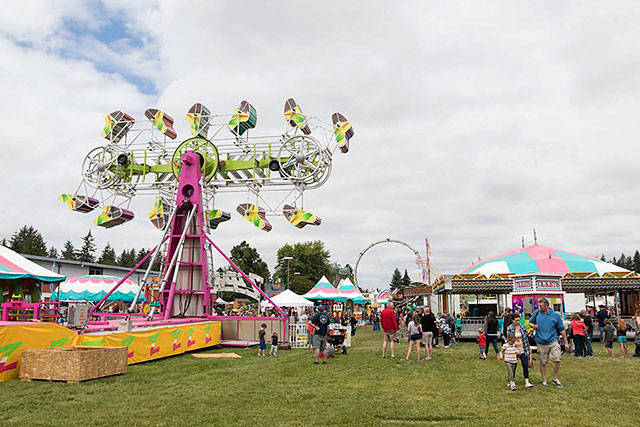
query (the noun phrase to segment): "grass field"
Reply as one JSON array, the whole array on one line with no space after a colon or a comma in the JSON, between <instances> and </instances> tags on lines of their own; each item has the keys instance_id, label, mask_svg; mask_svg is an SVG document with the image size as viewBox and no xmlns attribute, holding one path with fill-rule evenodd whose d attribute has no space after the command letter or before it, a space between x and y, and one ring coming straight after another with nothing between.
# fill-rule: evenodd
<instances>
[{"instance_id":1,"label":"grass field","mask_svg":"<svg viewBox=\"0 0 640 427\"><path fill-rule=\"evenodd\" d=\"M593 425L638 425L640 417L640 359L607 360L602 345L595 343L596 357L588 359L563 358L560 377L566 387L562 389L541 387L538 366L533 373L534 389L524 389L520 370L517 393L505 388L506 376L503 364L495 359L479 361L475 343L462 343L454 348L437 350L432 361L425 362L404 362L405 343L400 344L394 360L380 358L381 334L366 327L359 329L348 355L339 355L327 365L313 365L309 354L302 350L281 350L276 358L258 358L254 349L233 350L243 359L196 359L189 354L128 367L126 375L74 384L12 381L0 384L2 391L0 424L43 425L379 425L504 425L508 424ZM213 352L230 352L228 348Z\"/></svg>"}]
</instances>

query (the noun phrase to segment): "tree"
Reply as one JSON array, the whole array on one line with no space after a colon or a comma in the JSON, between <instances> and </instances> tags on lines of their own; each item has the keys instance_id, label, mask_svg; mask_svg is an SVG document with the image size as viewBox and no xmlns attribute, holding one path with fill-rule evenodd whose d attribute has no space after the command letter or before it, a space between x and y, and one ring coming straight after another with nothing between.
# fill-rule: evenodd
<instances>
[{"instance_id":1,"label":"tree","mask_svg":"<svg viewBox=\"0 0 640 427\"><path fill-rule=\"evenodd\" d=\"M638 272L640 273L640 252L637 250L636 250L633 257L632 268L633 271Z\"/></svg>"},{"instance_id":2,"label":"tree","mask_svg":"<svg viewBox=\"0 0 640 427\"><path fill-rule=\"evenodd\" d=\"M90 230L89 231L86 236L83 237L82 240L83 241L82 246L78 252L78 260L86 262L95 262L95 255L96 247L94 239Z\"/></svg>"},{"instance_id":3,"label":"tree","mask_svg":"<svg viewBox=\"0 0 640 427\"><path fill-rule=\"evenodd\" d=\"M77 260L75 248L71 242L72 241L66 241L61 255L63 259L70 260Z\"/></svg>"},{"instance_id":4,"label":"tree","mask_svg":"<svg viewBox=\"0 0 640 427\"><path fill-rule=\"evenodd\" d=\"M48 257L53 258L58 258L58 252L56 248L52 245L49 250L48 255Z\"/></svg>"},{"instance_id":5,"label":"tree","mask_svg":"<svg viewBox=\"0 0 640 427\"><path fill-rule=\"evenodd\" d=\"M390 284L390 286L391 290L396 290L394 289L402 288L402 276L398 268L395 268L392 277Z\"/></svg>"},{"instance_id":6,"label":"tree","mask_svg":"<svg viewBox=\"0 0 640 427\"><path fill-rule=\"evenodd\" d=\"M600 260L604 262L606 262L606 259L604 254L602 254Z\"/></svg>"},{"instance_id":7,"label":"tree","mask_svg":"<svg viewBox=\"0 0 640 427\"><path fill-rule=\"evenodd\" d=\"M135 266L136 262L136 253L135 249L128 250L124 249L121 253L118 258L117 264L120 266L125 267L131 267Z\"/></svg>"},{"instance_id":8,"label":"tree","mask_svg":"<svg viewBox=\"0 0 640 427\"><path fill-rule=\"evenodd\" d=\"M9 243L9 247L16 252L23 254L28 254L42 256L46 256L48 252L47 249L46 244L40 232L31 226L24 225L19 231L13 234Z\"/></svg>"},{"instance_id":9,"label":"tree","mask_svg":"<svg viewBox=\"0 0 640 427\"><path fill-rule=\"evenodd\" d=\"M98 263L110 265L117 265L117 259L115 250L111 247L109 243L107 243L102 252L98 260Z\"/></svg>"},{"instance_id":10,"label":"tree","mask_svg":"<svg viewBox=\"0 0 640 427\"><path fill-rule=\"evenodd\" d=\"M270 277L270 273L267 265L261 258L257 250L249 245L246 241L243 241L239 244L234 246L231 250L231 259L240 269L246 273L253 273L263 278L265 284L268 283Z\"/></svg>"},{"instance_id":11,"label":"tree","mask_svg":"<svg viewBox=\"0 0 640 427\"><path fill-rule=\"evenodd\" d=\"M301 242L293 245L287 244L283 245L277 252L277 262L273 276L275 280L280 279L287 284L289 289L299 294L305 293L314 286L317 281L324 275L330 280L337 278L337 266L330 263L330 255L329 251L325 249L323 241L317 241ZM292 257L292 259L283 259L286 257Z\"/></svg>"},{"instance_id":12,"label":"tree","mask_svg":"<svg viewBox=\"0 0 640 427\"><path fill-rule=\"evenodd\" d=\"M6 238L3 238L1 243L0 244L5 247L8 247L8 242L7 244Z\"/></svg>"},{"instance_id":13,"label":"tree","mask_svg":"<svg viewBox=\"0 0 640 427\"><path fill-rule=\"evenodd\" d=\"M401 285L403 289L407 287L411 284L411 280L408 274L406 268L403 276L401 280Z\"/></svg>"}]
</instances>

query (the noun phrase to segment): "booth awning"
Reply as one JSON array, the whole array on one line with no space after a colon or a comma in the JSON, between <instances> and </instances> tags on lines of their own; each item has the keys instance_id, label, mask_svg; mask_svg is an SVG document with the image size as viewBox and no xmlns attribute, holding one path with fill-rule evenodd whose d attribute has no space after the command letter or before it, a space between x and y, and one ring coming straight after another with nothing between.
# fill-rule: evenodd
<instances>
[{"instance_id":1,"label":"booth awning","mask_svg":"<svg viewBox=\"0 0 640 427\"><path fill-rule=\"evenodd\" d=\"M358 304L363 305L368 302L363 296L359 289L351 282L348 277L340 282L337 288L340 294L346 298L352 300L354 304Z\"/></svg>"},{"instance_id":2,"label":"booth awning","mask_svg":"<svg viewBox=\"0 0 640 427\"><path fill-rule=\"evenodd\" d=\"M0 279L10 280L19 279L33 279L44 282L60 282L66 279L66 277L53 272L31 261L14 251L4 246L0 245Z\"/></svg>"},{"instance_id":3,"label":"booth awning","mask_svg":"<svg viewBox=\"0 0 640 427\"><path fill-rule=\"evenodd\" d=\"M86 275L88 276L73 277L69 278L60 284L58 289L53 292L51 299L62 301L77 301L96 302L101 300L121 279L121 277L101 275ZM121 301L129 303L132 302L138 290L139 286L132 281L128 279L119 286L117 290L108 297L107 301ZM139 301L143 301L144 297L140 294Z\"/></svg>"}]
</instances>

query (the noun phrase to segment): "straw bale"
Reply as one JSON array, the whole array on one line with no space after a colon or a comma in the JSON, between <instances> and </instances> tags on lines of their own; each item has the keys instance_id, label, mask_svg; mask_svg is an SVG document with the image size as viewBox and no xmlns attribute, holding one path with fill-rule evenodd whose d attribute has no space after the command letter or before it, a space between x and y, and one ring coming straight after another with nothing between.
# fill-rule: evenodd
<instances>
[{"instance_id":1,"label":"straw bale","mask_svg":"<svg viewBox=\"0 0 640 427\"><path fill-rule=\"evenodd\" d=\"M121 374L126 372L127 358L127 347L113 347L76 346L48 349L35 349L22 351L19 379L26 380L37 379L59 381L76 382L113 375Z\"/></svg>"}]
</instances>

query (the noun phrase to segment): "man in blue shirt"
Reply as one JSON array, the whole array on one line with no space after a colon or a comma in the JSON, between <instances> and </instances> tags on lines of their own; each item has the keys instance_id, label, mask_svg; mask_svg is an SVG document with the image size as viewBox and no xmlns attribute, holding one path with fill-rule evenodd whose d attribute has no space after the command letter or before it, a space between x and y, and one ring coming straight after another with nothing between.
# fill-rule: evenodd
<instances>
[{"instance_id":1,"label":"man in blue shirt","mask_svg":"<svg viewBox=\"0 0 640 427\"><path fill-rule=\"evenodd\" d=\"M558 387L562 387L562 383L558 380L558 375L561 357L561 353L560 346L558 342L558 334L562 335L565 343L568 343L566 332L563 322L559 314L550 309L548 300L545 298L539 298L538 303L539 309L533 314L530 320L530 324L536 331L534 338L537 344L537 349L540 359L540 367L542 379L542 385L547 387L546 365L549 358L553 363L553 373L554 377L553 384Z\"/></svg>"},{"instance_id":2,"label":"man in blue shirt","mask_svg":"<svg viewBox=\"0 0 640 427\"><path fill-rule=\"evenodd\" d=\"M327 345L327 335L329 323L329 319L328 314L324 313L324 309L321 305L311 322L315 330L315 333L313 337L312 343L315 350L314 357L314 364L318 364L319 360L320 354L325 352ZM326 353L325 358L322 363L326 365Z\"/></svg>"}]
</instances>

